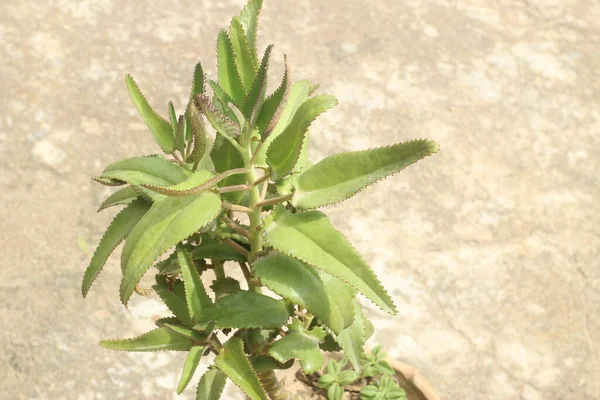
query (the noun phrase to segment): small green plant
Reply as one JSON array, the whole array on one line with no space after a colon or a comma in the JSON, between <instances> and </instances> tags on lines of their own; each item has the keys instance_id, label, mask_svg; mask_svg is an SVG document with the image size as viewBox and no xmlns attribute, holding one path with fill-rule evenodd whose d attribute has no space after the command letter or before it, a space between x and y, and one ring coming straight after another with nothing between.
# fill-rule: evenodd
<instances>
[{"instance_id":1,"label":"small green plant","mask_svg":"<svg viewBox=\"0 0 600 400\"><path fill-rule=\"evenodd\" d=\"M394 303L364 259L318 208L343 201L366 187L439 150L437 144L428 140L417 140L364 151L339 153L312 165L307 156L310 124L321 114L338 103L331 95L316 95L317 86L306 80L293 82L287 60L281 85L268 95L267 85L272 48L270 44L260 58L255 43L262 0L250 0L239 16L233 18L228 31L222 29L217 38L217 79L206 78L199 63L195 67L190 95L184 111L179 113L169 101L167 120L153 110L130 75L125 80L133 102L164 155L127 158L110 164L95 180L104 185L122 187L105 200L99 209L124 205L104 234L83 277L82 291L84 298L112 251L122 242L120 300L126 306L133 294L158 295L173 314L157 321L157 328L136 338L100 342L106 348L124 351L154 351L167 350L188 352L177 393L184 391L202 357L214 357L214 364L198 383L197 399L218 399L228 378L253 400L290 398L290 394L277 381L274 370L287 368L297 359L307 375L319 370L323 363L322 349L341 349L358 375L381 373L381 362L377 357L368 365L362 363L363 346L373 329L355 299L359 291L387 313L396 314ZM151 290L140 287L140 280L152 266L155 270L155 283ZM349 371L334 377L339 387L356 375ZM232 277L232 268L239 268L244 278L240 282ZM375 390L388 390L387 381L381 381ZM265 288L276 294L277 298L267 295ZM204 282L213 278L207 288Z\"/></svg>"},{"instance_id":2,"label":"small green plant","mask_svg":"<svg viewBox=\"0 0 600 400\"><path fill-rule=\"evenodd\" d=\"M360 392L361 396L361 399L370 400L406 400L406 394L404 390L400 388L391 376L387 375L383 375L380 380L372 384L370 384L362 388Z\"/></svg>"},{"instance_id":3,"label":"small green plant","mask_svg":"<svg viewBox=\"0 0 600 400\"><path fill-rule=\"evenodd\" d=\"M338 362L333 359L328 362L326 369L327 373L320 377L317 383L317 387L327 390L327 395L329 400L339 400L343 398L344 388L358 379L358 374L353 370L346 369L342 370L348 362L346 358Z\"/></svg>"},{"instance_id":4,"label":"small green plant","mask_svg":"<svg viewBox=\"0 0 600 400\"><path fill-rule=\"evenodd\" d=\"M347 358L337 361L331 358L326 367L326 373L320 376L317 382L317 387L321 388L327 391L328 400L341 400L347 387L350 385L362 387L360 391L361 398L370 399L391 399L406 400L406 395L404 390L400 388L394 379L395 371L385 360L386 355L381 350L381 346L376 346L371 353L364 353L361 362L360 369L362 372L360 376L355 371L349 363Z\"/></svg>"}]
</instances>

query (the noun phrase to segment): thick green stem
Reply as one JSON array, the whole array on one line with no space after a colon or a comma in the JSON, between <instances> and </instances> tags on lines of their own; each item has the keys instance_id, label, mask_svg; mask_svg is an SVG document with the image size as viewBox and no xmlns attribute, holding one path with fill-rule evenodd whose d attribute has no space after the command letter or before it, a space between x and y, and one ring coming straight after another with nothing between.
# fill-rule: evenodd
<instances>
[{"instance_id":1,"label":"thick green stem","mask_svg":"<svg viewBox=\"0 0 600 400\"><path fill-rule=\"evenodd\" d=\"M267 394L271 400L292 400L294 397L292 393L286 390L277 378L274 371L270 371L263 374L258 374L259 379L261 382Z\"/></svg>"},{"instance_id":2,"label":"thick green stem","mask_svg":"<svg viewBox=\"0 0 600 400\"><path fill-rule=\"evenodd\" d=\"M213 266L213 270L217 279L224 279L226 276L224 271L224 267L223 262L215 259L211 259L211 263Z\"/></svg>"},{"instance_id":3,"label":"thick green stem","mask_svg":"<svg viewBox=\"0 0 600 400\"><path fill-rule=\"evenodd\" d=\"M257 204L261 202L259 187L255 186L254 184L258 178L254 166L252 155L252 145L249 139L245 146L245 150L242 154L246 171L247 184L251 187L249 191L249 198L250 196L249 207L250 211L248 213L250 224L248 232L249 234L249 242L251 249L248 258L248 262L252 272L252 265L262 250L263 240L261 231L261 215L262 207ZM260 293L261 288L251 285L251 289Z\"/></svg>"}]
</instances>

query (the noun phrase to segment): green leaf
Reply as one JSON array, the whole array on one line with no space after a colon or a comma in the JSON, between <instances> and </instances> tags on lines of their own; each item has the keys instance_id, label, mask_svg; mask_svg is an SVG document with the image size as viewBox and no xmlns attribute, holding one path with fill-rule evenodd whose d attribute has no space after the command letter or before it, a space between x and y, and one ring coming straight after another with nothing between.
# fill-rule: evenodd
<instances>
[{"instance_id":1,"label":"green leaf","mask_svg":"<svg viewBox=\"0 0 600 400\"><path fill-rule=\"evenodd\" d=\"M221 371L213 367L212 367L203 375L199 382L197 389L196 400L219 400L226 383L226 375Z\"/></svg>"},{"instance_id":2,"label":"green leaf","mask_svg":"<svg viewBox=\"0 0 600 400\"><path fill-rule=\"evenodd\" d=\"M197 259L214 259L222 261L237 261L242 262L246 261L245 257L229 246L221 243L216 240L204 237L200 246L196 247L192 250L192 258Z\"/></svg>"},{"instance_id":3,"label":"green leaf","mask_svg":"<svg viewBox=\"0 0 600 400\"><path fill-rule=\"evenodd\" d=\"M240 135L240 127L216 109L208 97L204 96L196 96L195 103L199 109L207 118L216 131L220 134L231 140Z\"/></svg>"},{"instance_id":4,"label":"green leaf","mask_svg":"<svg viewBox=\"0 0 600 400\"><path fill-rule=\"evenodd\" d=\"M215 362L218 368L222 371L252 400L268 400L267 396L249 361L244 354L243 343L241 339L237 337L232 337L223 347L217 357ZM225 298L230 298L230 295Z\"/></svg>"},{"instance_id":5,"label":"green leaf","mask_svg":"<svg viewBox=\"0 0 600 400\"><path fill-rule=\"evenodd\" d=\"M360 374L362 367L361 360L364 353L364 346L366 339L364 333L364 321L365 319L358 303L354 300L354 309L355 317L352 325L343 330L337 337L336 340L341 347L345 355L349 359L357 373Z\"/></svg>"},{"instance_id":6,"label":"green leaf","mask_svg":"<svg viewBox=\"0 0 600 400\"><path fill-rule=\"evenodd\" d=\"M205 349L205 346L193 346L190 350L186 358L182 373L177 389L177 394L181 394L187 386L197 368L197 367Z\"/></svg>"},{"instance_id":7,"label":"green leaf","mask_svg":"<svg viewBox=\"0 0 600 400\"><path fill-rule=\"evenodd\" d=\"M217 328L279 328L287 322L289 315L284 303L268 296L248 291L242 291L223 297L207 308L201 314L199 323L215 321Z\"/></svg>"},{"instance_id":8,"label":"green leaf","mask_svg":"<svg viewBox=\"0 0 600 400\"><path fill-rule=\"evenodd\" d=\"M210 287L215 294L216 299L219 299L227 295L240 291L241 289L239 281L231 277L226 277L224 278L219 278L213 281L212 285Z\"/></svg>"},{"instance_id":9,"label":"green leaf","mask_svg":"<svg viewBox=\"0 0 600 400\"><path fill-rule=\"evenodd\" d=\"M338 381L341 386L346 386L355 381L358 379L358 375L355 371L349 370L345 370L340 373L340 374L338 378Z\"/></svg>"},{"instance_id":10,"label":"green leaf","mask_svg":"<svg viewBox=\"0 0 600 400\"><path fill-rule=\"evenodd\" d=\"M194 326L194 323L190 317L189 312L185 298L185 294L183 282L179 281L172 282L172 286L171 290L166 282L162 282L159 284L153 286L153 288L173 314L185 325L189 327Z\"/></svg>"},{"instance_id":11,"label":"green leaf","mask_svg":"<svg viewBox=\"0 0 600 400\"><path fill-rule=\"evenodd\" d=\"M167 196L174 197L182 197L197 194L210 188L216 184L215 176L211 172L204 170L198 170L191 175L185 180L175 185L168 186L146 185L141 185L145 188L154 192L160 193Z\"/></svg>"},{"instance_id":12,"label":"green leaf","mask_svg":"<svg viewBox=\"0 0 600 400\"><path fill-rule=\"evenodd\" d=\"M268 80L268 73L270 58L270 56L274 45L269 45L266 50L254 81L249 88L249 91L244 103L242 111L245 116L250 122L250 126L254 127L257 118L264 104Z\"/></svg>"},{"instance_id":13,"label":"green leaf","mask_svg":"<svg viewBox=\"0 0 600 400\"><path fill-rule=\"evenodd\" d=\"M247 4L242 11L239 17L239 19L246 35L250 50L254 60L254 64L258 66L258 57L256 44L257 38L258 20L263 1L261 0L249 0Z\"/></svg>"},{"instance_id":14,"label":"green leaf","mask_svg":"<svg viewBox=\"0 0 600 400\"><path fill-rule=\"evenodd\" d=\"M120 205L124 205L129 204L136 200L138 196L137 192L131 186L127 186L118 190L110 195L101 205L98 211L101 211L109 207Z\"/></svg>"},{"instance_id":15,"label":"green leaf","mask_svg":"<svg viewBox=\"0 0 600 400\"><path fill-rule=\"evenodd\" d=\"M328 400L342 400L343 398L344 391L339 384L335 383L328 388L327 392Z\"/></svg>"},{"instance_id":16,"label":"green leaf","mask_svg":"<svg viewBox=\"0 0 600 400\"><path fill-rule=\"evenodd\" d=\"M192 86L189 98L189 102L191 102L196 94L203 94L205 90L205 78L202 67L200 62L198 62L195 67L194 72Z\"/></svg>"},{"instance_id":17,"label":"green leaf","mask_svg":"<svg viewBox=\"0 0 600 400\"><path fill-rule=\"evenodd\" d=\"M274 97L284 88L285 89L281 94L283 97L279 106L278 105L272 120L276 120L275 124L270 123L262 133L264 143L257 155L255 163L260 167L266 167L266 157L268 149L273 141L279 136L290 123L299 107L309 98L309 93L312 83L307 80L295 82L288 91L283 85L271 96L276 100L278 96ZM269 107L270 98L265 101L264 107ZM288 78L288 86L290 79L292 78Z\"/></svg>"},{"instance_id":18,"label":"green leaf","mask_svg":"<svg viewBox=\"0 0 600 400\"><path fill-rule=\"evenodd\" d=\"M319 345L324 339L327 333L321 328L317 327L310 331L303 328L298 318L294 320L287 335L275 342L269 351L269 354L278 361L283 363L293 358L299 359L302 367L306 374L311 374L319 370L323 363L323 357Z\"/></svg>"},{"instance_id":19,"label":"green leaf","mask_svg":"<svg viewBox=\"0 0 600 400\"><path fill-rule=\"evenodd\" d=\"M99 342L104 348L120 351L142 352L161 351L169 350L174 351L187 351L193 347L192 341L172 331L165 327L161 327L134 338L118 340L106 340Z\"/></svg>"},{"instance_id":20,"label":"green leaf","mask_svg":"<svg viewBox=\"0 0 600 400\"><path fill-rule=\"evenodd\" d=\"M186 249L181 246L178 246L177 251L177 256L181 267L182 275L185 287L186 299L188 306L190 316L194 322L198 322L198 318L201 312L209 306L212 302L207 294L199 274L194 265L192 259Z\"/></svg>"},{"instance_id":21,"label":"green leaf","mask_svg":"<svg viewBox=\"0 0 600 400\"><path fill-rule=\"evenodd\" d=\"M164 119L157 114L151 107L143 95L133 78L128 73L126 76L126 81L129 93L138 111L151 132L154 138L164 152L169 153L175 148L175 142L171 125Z\"/></svg>"},{"instance_id":22,"label":"green leaf","mask_svg":"<svg viewBox=\"0 0 600 400\"><path fill-rule=\"evenodd\" d=\"M358 290L389 314L395 314L396 310L392 300L366 262L341 233L335 229L325 214L315 211L293 214L279 206L272 214L272 220L265 229L265 236L268 243L274 248L280 252L309 264L340 279Z\"/></svg>"},{"instance_id":23,"label":"green leaf","mask_svg":"<svg viewBox=\"0 0 600 400\"><path fill-rule=\"evenodd\" d=\"M216 139L215 144L212 150L211 155L216 172L223 173L231 169L244 168L244 161L239 151L227 140L223 137L219 135ZM243 175L232 175L220 182L218 186L223 187L244 184L247 178ZM222 195L224 198L231 202L235 202L242 197L243 193L239 192L233 192Z\"/></svg>"},{"instance_id":24,"label":"green leaf","mask_svg":"<svg viewBox=\"0 0 600 400\"><path fill-rule=\"evenodd\" d=\"M238 71L243 85L246 91L250 90L256 74L256 66L255 61L251 53L247 39L240 21L238 17L234 17L231 22L230 27L230 35Z\"/></svg>"},{"instance_id":25,"label":"green leaf","mask_svg":"<svg viewBox=\"0 0 600 400\"><path fill-rule=\"evenodd\" d=\"M297 207L303 209L315 208L347 199L366 187L379 180L396 173L419 160L438 151L439 147L435 142L428 140L416 140L390 146L355 152L339 153L326 158L306 170L297 177L293 185L296 189L292 202Z\"/></svg>"},{"instance_id":26,"label":"green leaf","mask_svg":"<svg viewBox=\"0 0 600 400\"><path fill-rule=\"evenodd\" d=\"M178 126L177 116L172 101L169 101L168 105L170 121L171 124L172 134L175 140L174 145L176 149L177 147L177 124Z\"/></svg>"},{"instance_id":27,"label":"green leaf","mask_svg":"<svg viewBox=\"0 0 600 400\"><path fill-rule=\"evenodd\" d=\"M185 130L186 126L186 119L184 115L180 115L176 125L175 134L175 141L177 150L183 155L185 154L186 144L186 134Z\"/></svg>"},{"instance_id":28,"label":"green leaf","mask_svg":"<svg viewBox=\"0 0 600 400\"><path fill-rule=\"evenodd\" d=\"M206 79L200 62L195 65L193 80L189 98L188 103L188 108L190 103L192 103L194 98L196 94L203 94L205 90L205 81ZM187 140L193 140L192 135L192 128L188 114L187 115L187 108L186 111L185 138Z\"/></svg>"},{"instance_id":29,"label":"green leaf","mask_svg":"<svg viewBox=\"0 0 600 400\"><path fill-rule=\"evenodd\" d=\"M207 336L206 334L203 334L191 329L182 326L169 323L164 323L163 326L182 336L195 341L201 341L206 340Z\"/></svg>"},{"instance_id":30,"label":"green leaf","mask_svg":"<svg viewBox=\"0 0 600 400\"><path fill-rule=\"evenodd\" d=\"M179 183L188 177L189 172L179 166L172 163L160 156L149 156L145 157L136 157L120 160L108 166L103 172L100 178L107 178L120 180L135 185L145 184L161 186L168 186Z\"/></svg>"},{"instance_id":31,"label":"green leaf","mask_svg":"<svg viewBox=\"0 0 600 400\"><path fill-rule=\"evenodd\" d=\"M85 272L82 284L82 294L85 298L93 282L100 272L109 256L114 250L127 236L144 215L150 209L150 205L142 201L135 201L122 210L112 221L95 251L90 263Z\"/></svg>"},{"instance_id":32,"label":"green leaf","mask_svg":"<svg viewBox=\"0 0 600 400\"><path fill-rule=\"evenodd\" d=\"M225 30L221 30L219 34L217 43L218 81L220 87L233 99L233 103L240 107L243 103L245 96L245 92L236 65L232 42Z\"/></svg>"},{"instance_id":33,"label":"green leaf","mask_svg":"<svg viewBox=\"0 0 600 400\"><path fill-rule=\"evenodd\" d=\"M194 100L189 103L187 110L187 119L191 128L191 134L193 141L193 149L186 161L195 164L201 160L206 150L207 144L207 136L201 110L198 105Z\"/></svg>"},{"instance_id":34,"label":"green leaf","mask_svg":"<svg viewBox=\"0 0 600 400\"><path fill-rule=\"evenodd\" d=\"M284 54L284 74L282 82L278 88L265 100L256 121L256 125L259 129L259 131L263 140L267 138L277 123L286 103L286 99L290 90L291 79L291 75L286 56Z\"/></svg>"},{"instance_id":35,"label":"green leaf","mask_svg":"<svg viewBox=\"0 0 600 400\"><path fill-rule=\"evenodd\" d=\"M121 260L124 275L121 284L120 291L122 303L126 304L137 284L147 270L156 259L170 248L174 246L211 222L221 210L221 201L218 195L210 192L206 192L199 195L177 198L167 198L161 202L155 203L130 234L123 249Z\"/></svg>"},{"instance_id":36,"label":"green leaf","mask_svg":"<svg viewBox=\"0 0 600 400\"><path fill-rule=\"evenodd\" d=\"M256 261L254 265L255 273L262 283L275 293L306 309L316 316L336 334L352 323L353 313L347 313L348 305L354 296L344 283L330 275L326 277L324 272L316 269L307 264L277 252L271 252L270 254Z\"/></svg>"},{"instance_id":37,"label":"green leaf","mask_svg":"<svg viewBox=\"0 0 600 400\"><path fill-rule=\"evenodd\" d=\"M94 177L91 179L103 185L108 186L120 186L126 184L126 182L119 180L110 178L100 177Z\"/></svg>"},{"instance_id":38,"label":"green leaf","mask_svg":"<svg viewBox=\"0 0 600 400\"><path fill-rule=\"evenodd\" d=\"M214 93L214 102L219 102L223 104L232 103L233 105L234 101L232 97L227 93L225 91L218 83L214 81L209 79L208 81ZM231 118L235 122L239 124L239 120L238 122L236 117L236 119ZM226 115L230 116L229 114Z\"/></svg>"},{"instance_id":39,"label":"green leaf","mask_svg":"<svg viewBox=\"0 0 600 400\"><path fill-rule=\"evenodd\" d=\"M336 382L336 378L333 376L329 374L323 374L318 380L316 385L317 387L326 389Z\"/></svg>"},{"instance_id":40,"label":"green leaf","mask_svg":"<svg viewBox=\"0 0 600 400\"><path fill-rule=\"evenodd\" d=\"M270 145L267 151L267 163L271 169L272 179L277 180L281 178L292 170L298 161L307 130L314 120L321 114L327 110L337 105L337 101L334 96L323 95L310 98L300 106L296 112L292 120L282 133L275 138Z\"/></svg>"}]
</instances>

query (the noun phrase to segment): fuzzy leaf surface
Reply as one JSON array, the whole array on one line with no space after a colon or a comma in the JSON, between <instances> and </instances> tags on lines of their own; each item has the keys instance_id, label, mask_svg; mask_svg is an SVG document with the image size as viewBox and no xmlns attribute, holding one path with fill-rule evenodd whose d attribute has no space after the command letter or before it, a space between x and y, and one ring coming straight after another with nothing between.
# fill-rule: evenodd
<instances>
[{"instance_id":1,"label":"fuzzy leaf surface","mask_svg":"<svg viewBox=\"0 0 600 400\"><path fill-rule=\"evenodd\" d=\"M343 330L337 337L336 340L351 363L358 374L361 374L362 365L361 360L364 353L364 345L366 340L365 333L365 318L356 300L354 303L354 311L355 317L352 325Z\"/></svg>"},{"instance_id":2,"label":"fuzzy leaf surface","mask_svg":"<svg viewBox=\"0 0 600 400\"><path fill-rule=\"evenodd\" d=\"M148 103L138 86L132 77L128 73L126 76L126 81L129 93L138 111L151 132L155 140L165 153L169 153L175 148L175 139L173 135L171 124L157 114Z\"/></svg>"},{"instance_id":3,"label":"fuzzy leaf surface","mask_svg":"<svg viewBox=\"0 0 600 400\"><path fill-rule=\"evenodd\" d=\"M389 314L395 314L396 310L392 300L368 265L362 257L339 231L335 229L325 214L315 211L293 214L279 206L272 215L273 219L267 226L265 230L265 236L268 243L279 252L298 259L340 279L358 290Z\"/></svg>"},{"instance_id":4,"label":"fuzzy leaf surface","mask_svg":"<svg viewBox=\"0 0 600 400\"><path fill-rule=\"evenodd\" d=\"M299 320L295 319L294 320L287 335L275 342L268 353L279 362L283 363L293 358L298 358L303 369L306 374L311 374L319 370L323 363L323 357L319 345L324 339L327 333L321 328L317 327L311 330L304 329Z\"/></svg>"},{"instance_id":5,"label":"fuzzy leaf surface","mask_svg":"<svg viewBox=\"0 0 600 400\"><path fill-rule=\"evenodd\" d=\"M198 195L179 198L167 198L161 202L155 203L133 230L127 240L122 253L121 260L124 275L121 283L120 292L123 304L127 303L135 287L147 270L158 257L172 247L212 221L221 210L221 201L218 195L209 192Z\"/></svg>"},{"instance_id":6,"label":"fuzzy leaf surface","mask_svg":"<svg viewBox=\"0 0 600 400\"><path fill-rule=\"evenodd\" d=\"M314 120L321 114L327 110L337 105L337 101L334 96L324 95L311 98L306 101L299 107L289 125L271 143L267 151L267 163L271 169L273 180L278 180L288 173L292 171L299 158L307 130Z\"/></svg>"},{"instance_id":7,"label":"fuzzy leaf surface","mask_svg":"<svg viewBox=\"0 0 600 400\"><path fill-rule=\"evenodd\" d=\"M287 100L291 85L291 73L287 62L287 58L284 54L284 75L280 85L271 95L266 98L262 107L256 119L256 124L263 140L268 138L273 129L277 124Z\"/></svg>"},{"instance_id":8,"label":"fuzzy leaf surface","mask_svg":"<svg viewBox=\"0 0 600 400\"><path fill-rule=\"evenodd\" d=\"M196 194L211 187L210 182L215 175L206 170L198 170L190 175L187 179L175 185L168 186L148 185L141 185L147 189L171 197L178 197Z\"/></svg>"},{"instance_id":9,"label":"fuzzy leaf surface","mask_svg":"<svg viewBox=\"0 0 600 400\"><path fill-rule=\"evenodd\" d=\"M205 90L205 78L202 67L200 62L198 62L195 67L193 77L192 87L190 93L189 102L191 102L196 94L203 94Z\"/></svg>"},{"instance_id":10,"label":"fuzzy leaf surface","mask_svg":"<svg viewBox=\"0 0 600 400\"><path fill-rule=\"evenodd\" d=\"M296 189L292 202L297 207L303 209L314 208L338 202L351 197L364 188L379 180L396 173L419 160L438 151L439 147L435 142L428 140L416 140L390 146L377 148L364 151L339 153L326 158L306 170L296 178L294 185Z\"/></svg>"},{"instance_id":11,"label":"fuzzy leaf surface","mask_svg":"<svg viewBox=\"0 0 600 400\"><path fill-rule=\"evenodd\" d=\"M237 69L233 47L230 38L225 30L221 30L218 37L217 44L218 78L219 86L232 98L234 103L240 108L243 103L245 94L242 82Z\"/></svg>"},{"instance_id":12,"label":"fuzzy leaf surface","mask_svg":"<svg viewBox=\"0 0 600 400\"><path fill-rule=\"evenodd\" d=\"M254 81L249 88L242 111L245 117L250 121L250 125L254 126L256 120L262 109L265 99L267 85L270 56L274 45L269 45L266 50Z\"/></svg>"},{"instance_id":13,"label":"fuzzy leaf surface","mask_svg":"<svg viewBox=\"0 0 600 400\"><path fill-rule=\"evenodd\" d=\"M205 346L193 346L190 350L186 358L183 369L182 374L177 387L177 394L181 394L187 386L197 368L197 367L205 349Z\"/></svg>"},{"instance_id":14,"label":"fuzzy leaf surface","mask_svg":"<svg viewBox=\"0 0 600 400\"><path fill-rule=\"evenodd\" d=\"M150 208L148 203L141 201L135 201L122 210L113 220L106 231L94 253L90 263L85 272L82 284L82 294L85 298L93 282L100 272L109 256L114 250L127 236Z\"/></svg>"},{"instance_id":15,"label":"fuzzy leaf surface","mask_svg":"<svg viewBox=\"0 0 600 400\"><path fill-rule=\"evenodd\" d=\"M198 332L192 329L186 327L166 322L163 325L163 326L184 337L194 340L198 341L205 340L207 335Z\"/></svg>"},{"instance_id":16,"label":"fuzzy leaf surface","mask_svg":"<svg viewBox=\"0 0 600 400\"><path fill-rule=\"evenodd\" d=\"M177 255L179 263L180 264L185 288L186 300L188 306L189 314L193 321L196 322L201 312L213 303L207 294L202 281L198 272L194 265L191 257L187 250L181 246L178 246L177 251Z\"/></svg>"},{"instance_id":17,"label":"fuzzy leaf surface","mask_svg":"<svg viewBox=\"0 0 600 400\"><path fill-rule=\"evenodd\" d=\"M161 327L134 338L118 340L106 340L99 342L104 348L120 351L140 351L144 352L172 350L173 351L187 351L193 347L192 341L172 331L165 327Z\"/></svg>"},{"instance_id":18,"label":"fuzzy leaf surface","mask_svg":"<svg viewBox=\"0 0 600 400\"><path fill-rule=\"evenodd\" d=\"M240 134L240 129L238 125L234 123L222 113L216 109L208 97L204 96L196 96L195 101L196 104L199 109L206 117L211 124L218 133L232 140Z\"/></svg>"},{"instance_id":19,"label":"fuzzy leaf surface","mask_svg":"<svg viewBox=\"0 0 600 400\"><path fill-rule=\"evenodd\" d=\"M186 143L186 119L184 115L180 115L176 122L175 137L175 141L177 150L183 155L185 153Z\"/></svg>"},{"instance_id":20,"label":"fuzzy leaf surface","mask_svg":"<svg viewBox=\"0 0 600 400\"><path fill-rule=\"evenodd\" d=\"M268 400L267 396L257 376L244 352L242 339L237 337L233 337L225 344L216 358L215 362L218 368L222 371L252 400Z\"/></svg>"},{"instance_id":21,"label":"fuzzy leaf surface","mask_svg":"<svg viewBox=\"0 0 600 400\"><path fill-rule=\"evenodd\" d=\"M289 316L288 312L284 303L271 297L253 292L247 291L241 291L221 298L202 312L200 316L199 323L215 322L217 328L279 328L286 323Z\"/></svg>"},{"instance_id":22,"label":"fuzzy leaf surface","mask_svg":"<svg viewBox=\"0 0 600 400\"><path fill-rule=\"evenodd\" d=\"M232 44L238 71L243 85L247 92L250 90L256 74L256 66L255 61L250 49L248 41L241 23L238 17L234 17L231 22L230 27L230 37Z\"/></svg>"},{"instance_id":23,"label":"fuzzy leaf surface","mask_svg":"<svg viewBox=\"0 0 600 400\"><path fill-rule=\"evenodd\" d=\"M191 101L188 106L187 111L187 120L191 129L191 136L193 140L193 149L186 161L192 163L196 163L200 161L206 151L207 143L207 136L201 110L195 101Z\"/></svg>"},{"instance_id":24,"label":"fuzzy leaf surface","mask_svg":"<svg viewBox=\"0 0 600 400\"><path fill-rule=\"evenodd\" d=\"M256 162L258 166L267 167L266 158L268 149L272 143L290 123L299 107L309 98L309 93L312 83L307 80L303 80L296 82L287 89L291 79L288 75L286 86L280 86L273 95L266 100L263 109L266 113L272 106L274 114L269 122L265 122L270 125L276 119L276 123L273 127L265 126L265 129L261 131L263 138L264 144L256 157Z\"/></svg>"},{"instance_id":25,"label":"fuzzy leaf surface","mask_svg":"<svg viewBox=\"0 0 600 400\"><path fill-rule=\"evenodd\" d=\"M139 185L144 184L162 186L168 186L179 183L184 180L189 176L189 172L178 166L159 156L150 156L146 157L136 157L124 159L116 162L108 166L103 172L100 178L107 178L120 180L135 185Z\"/></svg>"},{"instance_id":26,"label":"fuzzy leaf surface","mask_svg":"<svg viewBox=\"0 0 600 400\"><path fill-rule=\"evenodd\" d=\"M262 7L263 0L249 0L239 16L239 19L246 35L250 50L254 60L254 64L258 66L258 57L256 44L257 40L258 21L260 12Z\"/></svg>"},{"instance_id":27,"label":"fuzzy leaf surface","mask_svg":"<svg viewBox=\"0 0 600 400\"><path fill-rule=\"evenodd\" d=\"M196 395L196 400L219 400L225 386L227 377L221 370L212 367L201 378L198 385Z\"/></svg>"},{"instance_id":28,"label":"fuzzy leaf surface","mask_svg":"<svg viewBox=\"0 0 600 400\"><path fill-rule=\"evenodd\" d=\"M256 275L264 285L274 292L307 310L316 316L336 334L341 332L344 328L352 323L353 313L348 314L346 310L353 299L351 292L344 283L332 276L322 278L325 273L311 266L296 259L277 252L271 252L270 254L256 261L254 265Z\"/></svg>"},{"instance_id":29,"label":"fuzzy leaf surface","mask_svg":"<svg viewBox=\"0 0 600 400\"><path fill-rule=\"evenodd\" d=\"M138 198L138 194L131 185L118 190L110 195L101 205L98 211L101 211L109 207L120 205L125 205L131 203Z\"/></svg>"}]
</instances>

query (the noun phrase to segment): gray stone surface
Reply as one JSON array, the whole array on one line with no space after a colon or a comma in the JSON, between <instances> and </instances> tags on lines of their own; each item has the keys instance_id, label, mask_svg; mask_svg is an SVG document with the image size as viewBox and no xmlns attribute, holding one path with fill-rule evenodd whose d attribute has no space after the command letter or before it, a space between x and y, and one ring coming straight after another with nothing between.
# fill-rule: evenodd
<instances>
[{"instance_id":1,"label":"gray stone surface","mask_svg":"<svg viewBox=\"0 0 600 400\"><path fill-rule=\"evenodd\" d=\"M372 343L384 344L392 356L418 367L446 399L478 400L597 399L600 394L600 249L599 163L600 137L599 87L600 5L599 1L574 0L286 1L266 0L259 41L261 49L270 41L276 44L274 75L280 77L282 54L288 53L294 76L322 83L321 91L336 95L342 105L322 118L312 130L314 160L338 151L360 149L424 136L440 142L441 153L327 211L381 275L399 307L399 317L389 318L364 302L378 329ZM187 96L193 65L201 59L209 76L214 74L216 32L241 8L242 1L171 2L99 0L0 1L0 245L0 327L0 399L192 399L193 389L180 398L173 393L184 355L115 353L99 348L98 339L142 333L163 310L155 299L136 300L127 311L118 302L119 266L114 255L86 301L79 294L81 276L95 245L115 211L94 212L108 191L89 180L112 160L157 151L127 95L122 75L132 72L153 104L165 111L169 98L181 109Z\"/></svg>"}]
</instances>

